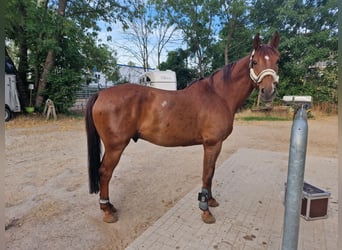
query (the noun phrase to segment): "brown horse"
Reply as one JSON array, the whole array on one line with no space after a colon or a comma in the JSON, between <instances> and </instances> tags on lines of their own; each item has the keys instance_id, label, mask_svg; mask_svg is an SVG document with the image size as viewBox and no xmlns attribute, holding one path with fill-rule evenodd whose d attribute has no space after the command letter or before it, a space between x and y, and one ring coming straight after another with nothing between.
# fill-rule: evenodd
<instances>
[{"instance_id":1,"label":"brown horse","mask_svg":"<svg viewBox=\"0 0 342 250\"><path fill-rule=\"evenodd\" d=\"M124 84L101 91L91 97L88 102L85 119L88 143L88 154L90 193L96 193L100 191L100 207L104 212L103 221L108 222L114 222L118 220L116 210L109 200L109 183L113 172L119 161L121 155L132 138L135 142L140 138L161 146L171 147L203 144L204 152L202 183L202 190L199 194L199 208L203 211L202 220L206 223L215 223L215 218L209 210L209 206L214 207L219 205L212 195L212 181L214 174L216 161L221 149L222 143L232 132L235 112L244 102L254 88L258 88L264 101L272 101L278 81L278 69L277 64L279 57L278 47L280 38L277 31L269 44L262 44L258 33L253 39L253 50L251 54L213 73L210 77L199 80L182 90L176 91L168 91L132 84ZM101 161L101 139L105 150Z\"/></svg>"}]
</instances>

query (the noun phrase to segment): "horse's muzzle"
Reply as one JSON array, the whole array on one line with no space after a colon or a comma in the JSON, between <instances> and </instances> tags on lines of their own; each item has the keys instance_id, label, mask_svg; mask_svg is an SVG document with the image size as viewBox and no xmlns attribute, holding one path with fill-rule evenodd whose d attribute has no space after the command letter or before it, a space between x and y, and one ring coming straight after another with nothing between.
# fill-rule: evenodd
<instances>
[{"instance_id":1,"label":"horse's muzzle","mask_svg":"<svg viewBox=\"0 0 342 250\"><path fill-rule=\"evenodd\" d=\"M277 83L273 82L275 83L270 84L270 86L260 86L259 90L262 101L267 102L272 102L276 95L276 87Z\"/></svg>"}]
</instances>

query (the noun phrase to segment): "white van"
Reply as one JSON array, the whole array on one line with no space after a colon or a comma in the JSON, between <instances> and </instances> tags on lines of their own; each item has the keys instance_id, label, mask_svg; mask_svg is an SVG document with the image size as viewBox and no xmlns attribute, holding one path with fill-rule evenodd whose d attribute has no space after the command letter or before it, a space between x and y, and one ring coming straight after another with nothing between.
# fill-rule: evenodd
<instances>
[{"instance_id":1,"label":"white van","mask_svg":"<svg viewBox=\"0 0 342 250\"><path fill-rule=\"evenodd\" d=\"M139 84L156 88L168 90L177 90L177 85L176 74L174 71L168 70L164 71L160 71L156 70L157 71L153 71L145 72L139 79Z\"/></svg>"},{"instance_id":2,"label":"white van","mask_svg":"<svg viewBox=\"0 0 342 250\"><path fill-rule=\"evenodd\" d=\"M13 113L17 112L21 112L21 108L19 100L16 82L16 71L14 66L13 63L10 58L6 55L5 60L5 121L8 121L13 117Z\"/></svg>"}]
</instances>

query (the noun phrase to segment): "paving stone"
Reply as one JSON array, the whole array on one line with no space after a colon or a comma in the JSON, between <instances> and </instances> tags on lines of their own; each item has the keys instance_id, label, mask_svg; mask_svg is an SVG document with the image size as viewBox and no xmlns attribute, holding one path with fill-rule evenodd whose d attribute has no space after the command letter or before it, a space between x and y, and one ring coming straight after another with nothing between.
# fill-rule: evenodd
<instances>
[{"instance_id":1,"label":"paving stone","mask_svg":"<svg viewBox=\"0 0 342 250\"><path fill-rule=\"evenodd\" d=\"M198 207L197 194L201 189L200 185L191 191L163 216L126 248L130 250L153 249L199 249L223 249L270 250L281 249L282 240L284 208L284 184L287 178L288 154L282 153L242 148L235 153L216 170L213 187L213 194L220 203L219 207L210 209L216 218L216 223L209 225L202 223L200 216L201 212ZM310 250L314 249L327 250L337 250L337 198L332 198L336 202L329 202L328 209L328 218L311 221L300 219L300 224L298 250ZM314 157L307 156L305 170L305 181L328 190L332 193L332 197L337 197L337 159Z\"/></svg>"}]
</instances>

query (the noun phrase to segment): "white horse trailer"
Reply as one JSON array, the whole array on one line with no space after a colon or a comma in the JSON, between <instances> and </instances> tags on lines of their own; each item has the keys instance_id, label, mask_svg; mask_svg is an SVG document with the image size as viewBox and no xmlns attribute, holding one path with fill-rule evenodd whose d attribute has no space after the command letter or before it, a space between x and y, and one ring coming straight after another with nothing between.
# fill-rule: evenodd
<instances>
[{"instance_id":1,"label":"white horse trailer","mask_svg":"<svg viewBox=\"0 0 342 250\"><path fill-rule=\"evenodd\" d=\"M139 84L156 88L168 90L177 90L177 85L176 74L175 72L170 70L165 70L167 71L153 71L145 72L139 79Z\"/></svg>"},{"instance_id":2,"label":"white horse trailer","mask_svg":"<svg viewBox=\"0 0 342 250\"><path fill-rule=\"evenodd\" d=\"M21 108L18 95L16 83L16 76L11 74L5 74L5 121L9 121L12 117L13 113L20 112L21 112Z\"/></svg>"},{"instance_id":3,"label":"white horse trailer","mask_svg":"<svg viewBox=\"0 0 342 250\"><path fill-rule=\"evenodd\" d=\"M13 62L7 53L7 49L6 51L5 62L5 121L9 121L12 117L14 112L21 112L21 108L19 100L19 97L17 89L16 78L16 72L17 72Z\"/></svg>"}]
</instances>

